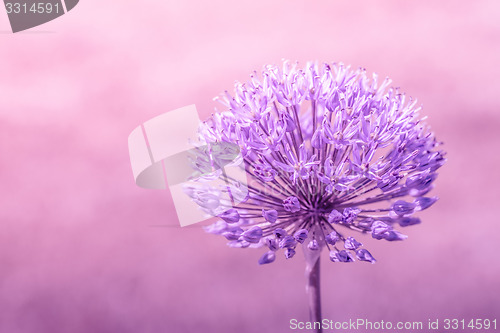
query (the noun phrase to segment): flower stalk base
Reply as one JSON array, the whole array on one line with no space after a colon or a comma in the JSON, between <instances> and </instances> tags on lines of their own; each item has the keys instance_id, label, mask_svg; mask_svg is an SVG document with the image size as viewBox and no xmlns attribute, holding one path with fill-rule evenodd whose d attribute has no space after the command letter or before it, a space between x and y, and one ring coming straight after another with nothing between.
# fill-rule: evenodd
<instances>
[{"instance_id":1,"label":"flower stalk base","mask_svg":"<svg viewBox=\"0 0 500 333\"><path fill-rule=\"evenodd\" d=\"M322 319L321 308L321 301L320 278L320 251L312 251L304 247L304 252L306 260L306 268L305 272L306 280L306 292L308 297L309 307L310 320L312 323L321 323ZM315 332L319 333L324 332L319 324L319 328L317 324L314 327L318 327Z\"/></svg>"}]
</instances>

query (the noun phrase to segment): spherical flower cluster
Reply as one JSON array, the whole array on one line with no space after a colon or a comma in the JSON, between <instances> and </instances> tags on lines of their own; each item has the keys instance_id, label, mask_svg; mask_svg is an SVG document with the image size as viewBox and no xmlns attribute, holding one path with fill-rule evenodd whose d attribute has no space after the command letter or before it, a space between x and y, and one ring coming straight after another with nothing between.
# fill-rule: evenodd
<instances>
[{"instance_id":1,"label":"spherical flower cluster","mask_svg":"<svg viewBox=\"0 0 500 333\"><path fill-rule=\"evenodd\" d=\"M436 170L445 163L444 152L437 150L438 143L418 116L419 106L396 88L390 87L390 79L385 79L380 84L376 74L369 77L363 69L353 70L341 64L323 64L308 63L303 70L296 65L285 61L282 67L266 66L260 77L255 72L247 83L236 83L234 96L226 92L219 100L226 110L215 114L200 127L200 137L204 143L233 143L239 147L242 159L241 167L246 171L248 194L241 203L234 207L226 204L218 222L206 228L208 232L224 236L232 247L263 247L267 249L259 260L260 265L273 262L278 251L282 251L287 259L295 256L297 245L301 244L310 251L320 251L327 246L332 262L375 261L371 253L354 237L356 232L369 234L377 240L398 241L407 238L395 228L419 224L420 219L412 215L431 206L438 198L427 196L437 176ZM214 189L203 189L200 194L211 192L215 205L223 205L217 200ZM201 199L200 206L207 204Z\"/></svg>"}]
</instances>

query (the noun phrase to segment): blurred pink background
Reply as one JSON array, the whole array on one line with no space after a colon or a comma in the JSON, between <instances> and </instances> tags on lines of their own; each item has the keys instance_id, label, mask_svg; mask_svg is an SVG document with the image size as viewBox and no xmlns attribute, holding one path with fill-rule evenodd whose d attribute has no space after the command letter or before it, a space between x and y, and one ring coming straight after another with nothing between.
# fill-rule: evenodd
<instances>
[{"instance_id":1,"label":"blurred pink background","mask_svg":"<svg viewBox=\"0 0 500 333\"><path fill-rule=\"evenodd\" d=\"M134 184L128 156L127 135L140 123L164 112L194 103L205 118L214 110L212 98L266 63L279 63L282 58L296 60L339 61L393 78L393 83L423 103L428 121L448 152L448 163L441 169L434 194L442 199L431 209L420 214L424 224L406 229L409 239L395 244L361 237L379 263L333 264L323 255L322 277L324 317L338 321L361 318L377 321L424 321L448 318L500 318L500 288L498 204L500 129L500 3L496 1L240 1L83 1L68 14L52 22L23 33L10 34L6 12L0 10L0 240L0 332L288 332L290 319L308 320L302 255L286 262L281 256L273 265L257 266L260 250L228 249L223 238L207 234L199 227L179 228L169 192L141 189Z\"/></svg>"}]
</instances>

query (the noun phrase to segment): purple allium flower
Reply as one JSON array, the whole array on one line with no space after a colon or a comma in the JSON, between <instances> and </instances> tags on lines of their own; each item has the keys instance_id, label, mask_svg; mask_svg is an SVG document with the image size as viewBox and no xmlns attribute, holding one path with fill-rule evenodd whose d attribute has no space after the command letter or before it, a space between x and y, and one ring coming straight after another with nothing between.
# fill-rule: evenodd
<instances>
[{"instance_id":1,"label":"purple allium flower","mask_svg":"<svg viewBox=\"0 0 500 333\"><path fill-rule=\"evenodd\" d=\"M333 262L351 262L356 259L374 263L375 259L352 235L358 232L371 234L373 238L391 241L403 240L407 237L393 228L398 225L404 227L420 223L420 219L411 215L430 206L438 199L424 196L432 189L437 175L436 170L445 163L444 152L437 150L438 142L419 117L417 102L407 97L396 88L391 88L389 78L379 82L377 75L368 76L364 69L354 70L341 64L323 64L308 63L304 69L285 61L282 67L266 66L259 78L255 72L247 83L236 83L233 96L227 91L219 100L225 108L201 125L200 140L209 146L215 143L235 143L239 148L242 159L241 168L246 172L248 183L248 194L244 201L234 207L218 199L215 191L191 191L190 195L204 210L213 211L224 220L206 228L207 232L224 235L233 247L254 247L263 246L269 250L259 259L259 265L275 261L277 251L283 251L286 258L293 258L297 244L303 244L304 249L318 252L327 246ZM218 165L214 153L208 150L209 157L198 161L199 173ZM236 181L224 173L220 176L226 181ZM227 157L219 163L228 163Z\"/></svg>"}]
</instances>

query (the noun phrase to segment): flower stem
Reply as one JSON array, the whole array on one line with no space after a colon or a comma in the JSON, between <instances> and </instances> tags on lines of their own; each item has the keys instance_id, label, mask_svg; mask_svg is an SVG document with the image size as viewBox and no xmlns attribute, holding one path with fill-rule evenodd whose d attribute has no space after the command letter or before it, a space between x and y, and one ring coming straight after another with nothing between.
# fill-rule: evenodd
<instances>
[{"instance_id":1,"label":"flower stem","mask_svg":"<svg viewBox=\"0 0 500 333\"><path fill-rule=\"evenodd\" d=\"M323 332L321 325L321 305L320 282L320 259L318 256L314 262L307 262L306 269L306 292L308 295L309 304L310 320L315 328L315 332L319 333Z\"/></svg>"}]
</instances>

